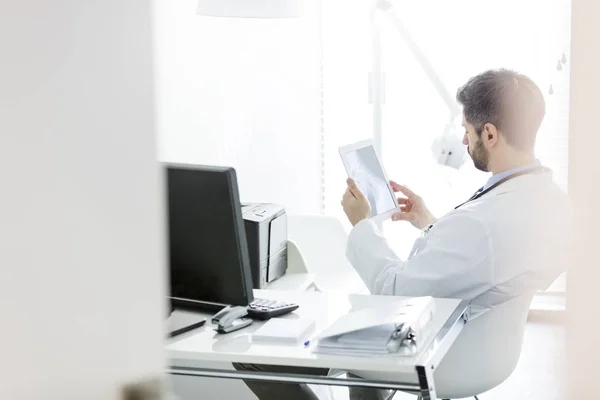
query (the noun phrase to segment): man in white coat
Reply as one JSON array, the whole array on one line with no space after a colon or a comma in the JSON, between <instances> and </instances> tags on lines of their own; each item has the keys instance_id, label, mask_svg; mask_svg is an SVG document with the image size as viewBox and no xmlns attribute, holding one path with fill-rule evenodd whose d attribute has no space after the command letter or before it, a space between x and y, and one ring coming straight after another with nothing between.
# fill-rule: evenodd
<instances>
[{"instance_id":1,"label":"man in white coat","mask_svg":"<svg viewBox=\"0 0 600 400\"><path fill-rule=\"evenodd\" d=\"M345 213L354 227L348 238L347 257L372 293L380 295L427 296L470 299L475 316L512 298L546 288L564 271L568 262L573 221L570 199L553 181L551 171L538 163L534 153L537 132L545 113L544 97L538 87L526 76L507 70L492 70L472 78L458 91L457 99L463 107L463 125L465 129L463 140L476 168L493 173L488 181L467 201L437 220L427 208L423 199L404 186L391 182L394 191L404 194L399 198L400 210L392 219L408 221L415 227L423 230L423 235L416 242L408 260L401 260L391 249L375 223L369 220L369 204L351 178L342 201Z\"/></svg>"},{"instance_id":2,"label":"man in white coat","mask_svg":"<svg viewBox=\"0 0 600 400\"><path fill-rule=\"evenodd\" d=\"M408 259L402 260L392 250L375 223L369 219L371 212L368 200L350 178L341 204L353 228L348 237L347 257L372 293L378 295L427 296L470 299L474 315L480 314L512 298L546 288L564 271L568 262L573 221L570 200L553 181L551 171L538 164L534 152L537 132L546 113L543 95L537 86L526 76L507 70L491 70L472 78L458 91L457 99L463 107L464 143L477 169L491 172L492 176L470 199L438 220L433 216L421 198L404 186L392 182L392 189L403 194L399 200L401 211L393 216L394 220L407 221L424 233L417 241ZM307 385L245 382L259 399L317 399ZM306 374L327 374L327 369L236 364L235 369L257 371L282 371ZM350 399L386 399L389 394L386 390L350 388Z\"/></svg>"}]
</instances>

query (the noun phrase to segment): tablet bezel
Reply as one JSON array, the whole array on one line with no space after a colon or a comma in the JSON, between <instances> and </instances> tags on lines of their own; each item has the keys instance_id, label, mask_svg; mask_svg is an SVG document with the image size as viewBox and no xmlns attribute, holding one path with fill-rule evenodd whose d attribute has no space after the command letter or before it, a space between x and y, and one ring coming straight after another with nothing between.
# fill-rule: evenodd
<instances>
[{"instance_id":1,"label":"tablet bezel","mask_svg":"<svg viewBox=\"0 0 600 400\"><path fill-rule=\"evenodd\" d=\"M392 188L386 171L381 162L380 156L375 147L373 139L366 139L358 142L339 147L339 153L347 175L351 178L349 174L349 169L345 161L345 156L347 153L371 146L376 155L377 161L383 173L388 190L393 200L395 207L390 210L384 212L374 216L369 217L369 219L375 222L381 222L390 218L394 214L400 212L400 210L397 198Z\"/></svg>"}]
</instances>

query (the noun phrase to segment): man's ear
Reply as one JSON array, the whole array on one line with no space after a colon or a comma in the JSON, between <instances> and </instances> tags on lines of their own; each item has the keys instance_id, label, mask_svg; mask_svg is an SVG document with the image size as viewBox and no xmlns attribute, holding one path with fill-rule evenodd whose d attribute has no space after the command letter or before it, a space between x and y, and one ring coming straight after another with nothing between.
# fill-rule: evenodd
<instances>
[{"instance_id":1,"label":"man's ear","mask_svg":"<svg viewBox=\"0 0 600 400\"><path fill-rule=\"evenodd\" d=\"M497 129L495 125L490 123L486 123L483 128L481 136L481 139L488 144L489 147L496 145L499 139L499 134Z\"/></svg>"}]
</instances>

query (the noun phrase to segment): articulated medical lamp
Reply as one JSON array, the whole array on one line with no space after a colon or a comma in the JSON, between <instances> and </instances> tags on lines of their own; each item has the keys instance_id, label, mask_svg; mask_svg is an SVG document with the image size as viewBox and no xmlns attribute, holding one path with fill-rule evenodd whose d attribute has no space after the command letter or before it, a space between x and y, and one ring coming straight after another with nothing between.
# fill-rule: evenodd
<instances>
[{"instance_id":1,"label":"articulated medical lamp","mask_svg":"<svg viewBox=\"0 0 600 400\"><path fill-rule=\"evenodd\" d=\"M457 169L461 167L465 160L466 150L461 138L455 132L455 119L460 113L460 109L446 88L426 57L415 42L396 13L391 0L374 0L375 3L370 15L373 29L373 69L371 79L371 91L370 95L373 106L373 117L375 146L381 156L382 128L382 114L384 99L384 83L379 33L375 21L375 16L378 11L382 11L389 17L430 80L436 90L450 110L449 121L443 134L434 139L432 146L433 156L439 164L448 166ZM205 16L237 18L294 18L300 16L301 0L198 0L197 14Z\"/></svg>"},{"instance_id":2,"label":"articulated medical lamp","mask_svg":"<svg viewBox=\"0 0 600 400\"><path fill-rule=\"evenodd\" d=\"M238 18L294 18L300 16L300 0L199 0L197 7L197 14L205 16Z\"/></svg>"},{"instance_id":3,"label":"articulated medical lamp","mask_svg":"<svg viewBox=\"0 0 600 400\"><path fill-rule=\"evenodd\" d=\"M398 16L391 0L375 0L375 5L371 12L373 51L373 63L371 99L373 106L374 139L381 147L382 133L382 111L384 100L384 92L385 84L383 78L383 71L379 32L375 19L377 12L381 11L390 19L438 93L449 109L449 121L443 134L435 138L431 148L434 158L438 164L457 169L462 166L466 158L466 147L462 143L462 137L457 134L456 118L461 114L461 110L437 74L427 58L413 39Z\"/></svg>"}]
</instances>

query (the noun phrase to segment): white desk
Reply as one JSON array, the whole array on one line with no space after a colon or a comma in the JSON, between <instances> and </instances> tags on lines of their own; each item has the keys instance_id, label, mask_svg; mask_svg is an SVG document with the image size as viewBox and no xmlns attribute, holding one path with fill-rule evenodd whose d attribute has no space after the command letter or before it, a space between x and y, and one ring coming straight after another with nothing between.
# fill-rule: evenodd
<instances>
[{"instance_id":1,"label":"white desk","mask_svg":"<svg viewBox=\"0 0 600 400\"><path fill-rule=\"evenodd\" d=\"M348 386L358 386L395 389L420 394L425 399L436 399L433 375L435 369L462 329L468 318L469 307L467 302L450 299L436 299L435 306L436 312L430 324L432 335L422 346L418 354L410 357L393 355L372 357L340 356L315 354L307 347L276 344L251 343L251 335L262 323L257 322L245 329L225 335L217 334L209 323L203 327L172 339L166 346L171 365L169 372L176 375L185 375L255 380ZM300 306L298 310L281 318L291 319L301 317L314 318L317 326L316 333L325 328L350 310L398 301L403 298L385 296L339 295L314 292L255 290L255 296L297 302ZM351 371L361 371L362 380L298 375L194 368L188 366L195 361L227 362L318 367Z\"/></svg>"}]
</instances>

